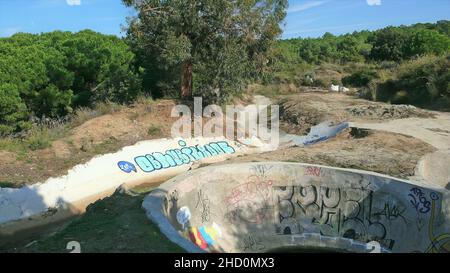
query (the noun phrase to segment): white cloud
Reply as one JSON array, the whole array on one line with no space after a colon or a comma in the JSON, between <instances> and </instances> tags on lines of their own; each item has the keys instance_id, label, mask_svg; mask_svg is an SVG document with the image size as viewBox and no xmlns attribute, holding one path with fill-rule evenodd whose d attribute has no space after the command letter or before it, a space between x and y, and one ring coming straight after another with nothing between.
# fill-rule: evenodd
<instances>
[{"instance_id":1,"label":"white cloud","mask_svg":"<svg viewBox=\"0 0 450 273\"><path fill-rule=\"evenodd\" d=\"M329 1L310 1L312 2L308 2L294 6L289 8L287 12L290 13L298 12L310 9L324 4Z\"/></svg>"},{"instance_id":2,"label":"white cloud","mask_svg":"<svg viewBox=\"0 0 450 273\"><path fill-rule=\"evenodd\" d=\"M77 6L81 5L81 0L66 0L66 3L70 6Z\"/></svg>"},{"instance_id":3,"label":"white cloud","mask_svg":"<svg viewBox=\"0 0 450 273\"><path fill-rule=\"evenodd\" d=\"M368 5L371 6L380 6L381 4L381 0L366 0Z\"/></svg>"}]
</instances>

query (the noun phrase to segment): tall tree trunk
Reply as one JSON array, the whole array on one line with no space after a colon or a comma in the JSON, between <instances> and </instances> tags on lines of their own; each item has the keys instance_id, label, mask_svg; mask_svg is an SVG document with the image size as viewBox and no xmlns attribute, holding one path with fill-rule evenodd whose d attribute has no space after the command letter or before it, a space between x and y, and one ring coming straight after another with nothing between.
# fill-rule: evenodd
<instances>
[{"instance_id":1,"label":"tall tree trunk","mask_svg":"<svg viewBox=\"0 0 450 273\"><path fill-rule=\"evenodd\" d=\"M192 69L193 65L190 61L186 61L182 64L181 77L181 98L188 98L192 97L192 85L193 81L192 77Z\"/></svg>"}]
</instances>

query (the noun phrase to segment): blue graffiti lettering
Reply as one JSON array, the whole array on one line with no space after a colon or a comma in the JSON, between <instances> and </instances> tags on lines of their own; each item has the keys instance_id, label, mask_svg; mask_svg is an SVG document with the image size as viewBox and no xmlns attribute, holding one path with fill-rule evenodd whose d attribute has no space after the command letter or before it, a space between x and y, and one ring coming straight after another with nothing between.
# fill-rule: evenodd
<instances>
[{"instance_id":1,"label":"blue graffiti lettering","mask_svg":"<svg viewBox=\"0 0 450 273\"><path fill-rule=\"evenodd\" d=\"M171 156L167 154L163 154L158 152L156 152L152 154L154 158L160 162L162 162L161 163L164 169L165 168L173 167L177 166L176 162L175 161Z\"/></svg>"},{"instance_id":2,"label":"blue graffiti lettering","mask_svg":"<svg viewBox=\"0 0 450 273\"><path fill-rule=\"evenodd\" d=\"M182 149L175 149L167 150L165 153L157 152L143 156L137 156L134 160L139 167L145 172L151 172L158 170L179 166L206 158L223 154L231 154L235 153L235 149L226 141L212 142L203 146L199 145L192 146L188 146L184 140L180 140L178 144ZM128 171L129 165L122 164L118 167L125 171L124 168ZM129 163L130 164L136 169L133 164Z\"/></svg>"},{"instance_id":3,"label":"blue graffiti lettering","mask_svg":"<svg viewBox=\"0 0 450 273\"><path fill-rule=\"evenodd\" d=\"M126 161L121 161L117 163L119 164L118 165L121 170L127 173L131 173L132 171L137 172L137 170L134 164Z\"/></svg>"},{"instance_id":4,"label":"blue graffiti lettering","mask_svg":"<svg viewBox=\"0 0 450 273\"><path fill-rule=\"evenodd\" d=\"M163 165L151 155L146 155L147 158L156 170L159 170L163 168Z\"/></svg>"},{"instance_id":5,"label":"blue graffiti lettering","mask_svg":"<svg viewBox=\"0 0 450 273\"><path fill-rule=\"evenodd\" d=\"M189 156L183 153L182 152L180 149L175 149L176 154L182 159L183 164L188 164L192 161L191 160Z\"/></svg>"},{"instance_id":6,"label":"blue graffiti lettering","mask_svg":"<svg viewBox=\"0 0 450 273\"><path fill-rule=\"evenodd\" d=\"M208 151L207 151L206 147L201 147L203 146L196 145L196 148L203 154L205 158L211 157L213 155Z\"/></svg>"},{"instance_id":7,"label":"blue graffiti lettering","mask_svg":"<svg viewBox=\"0 0 450 273\"><path fill-rule=\"evenodd\" d=\"M216 151L218 155L223 154L224 152L220 147L218 144L219 143L210 143L210 147Z\"/></svg>"},{"instance_id":8,"label":"blue graffiti lettering","mask_svg":"<svg viewBox=\"0 0 450 273\"><path fill-rule=\"evenodd\" d=\"M218 155L218 152L214 149L208 144L203 147L213 156Z\"/></svg>"},{"instance_id":9,"label":"blue graffiti lettering","mask_svg":"<svg viewBox=\"0 0 450 273\"><path fill-rule=\"evenodd\" d=\"M179 166L185 163L183 161L178 155L175 150L167 150L166 153L169 156L175 161L176 166Z\"/></svg>"},{"instance_id":10,"label":"blue graffiti lettering","mask_svg":"<svg viewBox=\"0 0 450 273\"><path fill-rule=\"evenodd\" d=\"M222 150L226 153L228 154L232 154L236 152L235 151L234 148L230 146L227 142L223 141L217 143Z\"/></svg>"},{"instance_id":11,"label":"blue graffiti lettering","mask_svg":"<svg viewBox=\"0 0 450 273\"><path fill-rule=\"evenodd\" d=\"M142 170L142 171L147 172L153 172L155 169L151 163L147 158L148 157L143 156L139 156L134 159L136 163Z\"/></svg>"}]
</instances>

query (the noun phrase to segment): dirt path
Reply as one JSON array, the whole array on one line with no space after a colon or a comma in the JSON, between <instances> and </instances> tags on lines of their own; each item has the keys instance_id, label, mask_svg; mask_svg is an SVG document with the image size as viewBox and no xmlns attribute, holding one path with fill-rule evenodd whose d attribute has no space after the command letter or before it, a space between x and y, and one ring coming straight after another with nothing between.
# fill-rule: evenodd
<instances>
[{"instance_id":1,"label":"dirt path","mask_svg":"<svg viewBox=\"0 0 450 273\"><path fill-rule=\"evenodd\" d=\"M392 105L384 103L372 102L338 93L316 92L306 92L285 96L281 96L274 100L281 106L281 129L289 133L302 134L308 131L311 126L324 121L348 121L351 127L373 130L370 136L360 139L356 139L349 135L327 143L302 150L292 149L281 152L275 152L264 155L266 158L284 160L303 160L304 162L328 164L334 166L364 169L431 184L450 189L450 113L423 110L409 105ZM255 96L255 103L260 104L268 104L270 100L261 96ZM254 157L249 160L258 160Z\"/></svg>"},{"instance_id":2,"label":"dirt path","mask_svg":"<svg viewBox=\"0 0 450 273\"><path fill-rule=\"evenodd\" d=\"M438 151L426 155L418 162L415 174L411 179L442 186L450 190L450 113L431 112L436 116L433 118L414 118L398 119L380 123L357 122L351 123L351 126L368 129L392 132L410 136L423 141L435 147ZM415 150L415 147L410 148Z\"/></svg>"},{"instance_id":3,"label":"dirt path","mask_svg":"<svg viewBox=\"0 0 450 273\"><path fill-rule=\"evenodd\" d=\"M450 150L450 113L431 112L435 114L435 118L410 118L390 120L391 121L374 123L372 122L352 122L351 126L360 128L387 131L411 136L421 140L431 145L440 150Z\"/></svg>"}]
</instances>

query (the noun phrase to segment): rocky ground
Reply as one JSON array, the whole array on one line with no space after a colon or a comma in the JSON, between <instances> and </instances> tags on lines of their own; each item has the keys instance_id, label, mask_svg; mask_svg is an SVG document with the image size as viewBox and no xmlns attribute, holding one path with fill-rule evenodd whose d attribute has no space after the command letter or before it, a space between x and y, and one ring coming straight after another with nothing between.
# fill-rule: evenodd
<instances>
[{"instance_id":1,"label":"rocky ground","mask_svg":"<svg viewBox=\"0 0 450 273\"><path fill-rule=\"evenodd\" d=\"M342 121L365 122L384 122L389 120L409 118L413 117L422 118L433 118L433 113L415 107L410 105L394 105L377 102L373 102L340 93L320 92L297 92L291 95L283 95L276 98L273 102L280 105L281 124L281 128L289 133L304 134L313 126L323 121L334 121L338 122Z\"/></svg>"}]
</instances>

